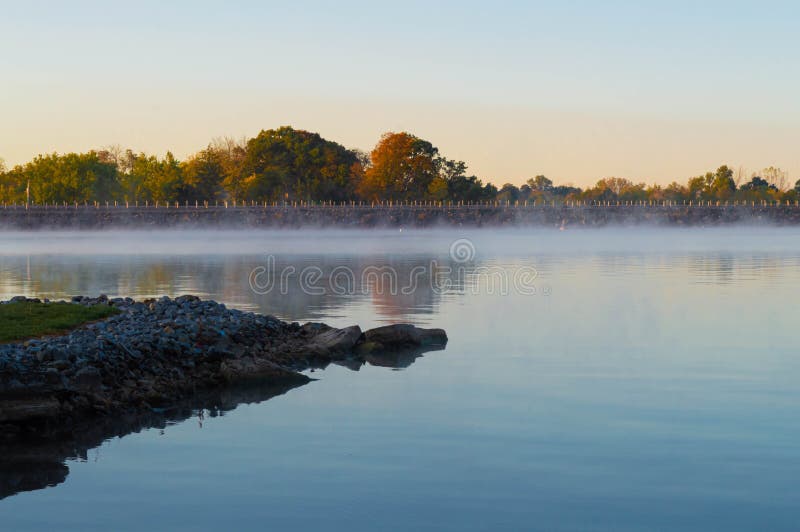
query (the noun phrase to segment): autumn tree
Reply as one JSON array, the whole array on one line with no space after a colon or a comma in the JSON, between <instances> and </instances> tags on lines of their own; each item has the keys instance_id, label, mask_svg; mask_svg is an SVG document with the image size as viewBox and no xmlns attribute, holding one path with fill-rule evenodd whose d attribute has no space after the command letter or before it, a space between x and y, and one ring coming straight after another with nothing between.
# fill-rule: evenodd
<instances>
[{"instance_id":1,"label":"autumn tree","mask_svg":"<svg viewBox=\"0 0 800 532\"><path fill-rule=\"evenodd\" d=\"M370 200L415 200L427 198L432 184L438 177L447 182L447 177L439 175L442 162L438 155L438 149L429 142L405 132L398 133L390 132L383 135L370 156L371 165L367 168L359 187L359 194L364 198ZM450 169L453 173L457 173L462 169L455 162Z\"/></svg>"}]
</instances>

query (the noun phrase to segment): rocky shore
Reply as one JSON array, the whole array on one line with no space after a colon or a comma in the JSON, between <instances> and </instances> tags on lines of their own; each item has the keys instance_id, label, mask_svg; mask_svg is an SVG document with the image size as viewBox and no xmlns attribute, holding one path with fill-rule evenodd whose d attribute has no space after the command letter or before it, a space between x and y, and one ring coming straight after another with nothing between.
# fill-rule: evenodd
<instances>
[{"instance_id":1,"label":"rocky shore","mask_svg":"<svg viewBox=\"0 0 800 532\"><path fill-rule=\"evenodd\" d=\"M0 442L56 440L74 437L76 428L121 415L150 415L168 410L188 398L230 386L258 383L286 389L311 381L302 371L336 362L356 367L373 357L389 354L400 359L417 356L422 351L443 348L447 341L446 333L439 329L420 329L410 325L393 325L362 332L358 326L336 329L320 323L286 323L274 317L225 308L222 304L187 295L173 299L166 297L138 302L131 299L74 297L71 302L78 305L110 305L120 311L110 318L85 325L66 334L16 343L0 345Z\"/></svg>"}]
</instances>

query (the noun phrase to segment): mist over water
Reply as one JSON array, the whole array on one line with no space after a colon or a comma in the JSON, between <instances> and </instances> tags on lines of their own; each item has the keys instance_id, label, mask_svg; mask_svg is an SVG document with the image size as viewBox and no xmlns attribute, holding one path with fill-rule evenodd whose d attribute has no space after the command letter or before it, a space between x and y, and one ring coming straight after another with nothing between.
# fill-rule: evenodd
<instances>
[{"instance_id":1,"label":"mist over water","mask_svg":"<svg viewBox=\"0 0 800 532\"><path fill-rule=\"evenodd\" d=\"M461 238L469 238L484 257L608 253L640 254L645 253L666 254L722 252L759 252L790 253L800 235L800 227L739 226L673 228L644 226L599 228L578 228L561 231L551 228L524 228L490 229L463 228L421 229L410 228L392 229L239 230L210 230L52 231L0 231L0 244L3 256L26 255L89 255L94 256L117 255L211 255L302 254L355 256L389 254L421 254L438 256L447 255L450 243Z\"/></svg>"},{"instance_id":2,"label":"mist over water","mask_svg":"<svg viewBox=\"0 0 800 532\"><path fill-rule=\"evenodd\" d=\"M368 365L356 372L338 365L314 373L316 382L258 404L243 405L220 416L194 419L112 440L67 463L71 472L62 485L0 500L0 522L14 530L43 528L56 517L60 529L214 529L238 527L346 528L352 530L586 529L649 530L665 526L690 530L793 530L800 519L795 486L800 473L799 425L800 367L794 294L800 280L800 229L744 227L677 229L627 228L558 231L553 229L465 230L168 231L0 233L0 296L26 295L59 298L77 294L144 297L191 293L287 319L366 327L400 321L446 328L451 339L445 351L426 354L405 369ZM401 280L425 271L414 291L400 294L379 280L343 293L310 293L289 282L287 292L254 293L248 277L272 256L276 271L320 267L323 285L342 266L360 275L374 265L391 267ZM477 273L486 270L512 273L522 268L535 269L534 293L500 292ZM453 242L467 240L475 252L465 260L452 254ZM449 281L441 291L431 278Z\"/></svg>"}]
</instances>

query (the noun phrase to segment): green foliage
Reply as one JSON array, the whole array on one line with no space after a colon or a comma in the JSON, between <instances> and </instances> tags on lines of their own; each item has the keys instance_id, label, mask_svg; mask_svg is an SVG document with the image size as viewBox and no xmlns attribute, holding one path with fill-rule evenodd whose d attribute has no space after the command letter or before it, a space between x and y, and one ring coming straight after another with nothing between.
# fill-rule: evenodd
<instances>
[{"instance_id":1,"label":"green foliage","mask_svg":"<svg viewBox=\"0 0 800 532\"><path fill-rule=\"evenodd\" d=\"M527 180L527 184L532 191L539 192L549 192L553 187L553 183L550 179L543 175L538 175L535 177Z\"/></svg>"},{"instance_id":2,"label":"green foliage","mask_svg":"<svg viewBox=\"0 0 800 532\"><path fill-rule=\"evenodd\" d=\"M28 186L30 191L30 200L34 203L68 203L90 201L110 201L118 194L117 167L113 164L101 161L95 151L82 154L71 153L63 155L54 154L39 156L23 166L18 166L3 175L0 191L3 201L26 202Z\"/></svg>"},{"instance_id":3,"label":"green foliage","mask_svg":"<svg viewBox=\"0 0 800 532\"><path fill-rule=\"evenodd\" d=\"M448 181L448 198L452 201L457 202L472 203L484 201L493 200L497 193L497 188L490 184L484 185L481 180L474 176L468 176L460 175L452 178Z\"/></svg>"},{"instance_id":4,"label":"green foliage","mask_svg":"<svg viewBox=\"0 0 800 532\"><path fill-rule=\"evenodd\" d=\"M182 165L183 179L181 194L185 200L196 201L215 200L222 196L223 191L222 186L226 176L226 170L222 154L210 147L192 157Z\"/></svg>"},{"instance_id":5,"label":"green foliage","mask_svg":"<svg viewBox=\"0 0 800 532\"><path fill-rule=\"evenodd\" d=\"M90 307L63 302L51 303L18 302L0 305L0 343L15 341L52 334L60 333L74 328L84 323L105 318L119 312L112 307L100 305Z\"/></svg>"},{"instance_id":6,"label":"green foliage","mask_svg":"<svg viewBox=\"0 0 800 532\"><path fill-rule=\"evenodd\" d=\"M356 178L360 173L360 161L356 153L336 143L324 139L318 134L286 127L263 131L247 143L246 152L238 178L228 180L235 197L250 200L302 200L313 201L328 200L339 201L355 199Z\"/></svg>"},{"instance_id":7,"label":"green foliage","mask_svg":"<svg viewBox=\"0 0 800 532\"><path fill-rule=\"evenodd\" d=\"M500 189L496 196L497 201L513 203L519 199L520 193L520 189L514 185L509 183L505 183Z\"/></svg>"}]
</instances>

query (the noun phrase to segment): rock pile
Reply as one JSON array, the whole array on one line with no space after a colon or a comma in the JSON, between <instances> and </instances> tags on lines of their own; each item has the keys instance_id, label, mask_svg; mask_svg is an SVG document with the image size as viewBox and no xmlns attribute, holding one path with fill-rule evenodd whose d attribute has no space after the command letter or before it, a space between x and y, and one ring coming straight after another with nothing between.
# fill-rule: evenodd
<instances>
[{"instance_id":1,"label":"rock pile","mask_svg":"<svg viewBox=\"0 0 800 532\"><path fill-rule=\"evenodd\" d=\"M274 317L231 309L222 304L188 295L172 299L165 297L137 302L130 298L74 297L72 303L82 305L111 305L120 312L105 320L85 325L67 334L0 346L0 438L47 437L64 431L85 417L109 415L116 412L161 409L199 391L237 382L258 379L275 383L300 384L311 380L300 371L339 360L363 360L364 352L440 348L448 342L444 331L419 329L409 325L390 326L363 333L358 326L336 329L317 323L300 324L284 322Z\"/></svg>"}]
</instances>

